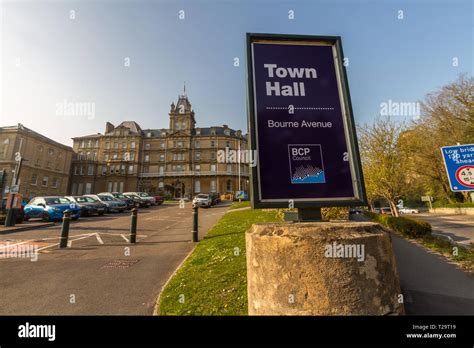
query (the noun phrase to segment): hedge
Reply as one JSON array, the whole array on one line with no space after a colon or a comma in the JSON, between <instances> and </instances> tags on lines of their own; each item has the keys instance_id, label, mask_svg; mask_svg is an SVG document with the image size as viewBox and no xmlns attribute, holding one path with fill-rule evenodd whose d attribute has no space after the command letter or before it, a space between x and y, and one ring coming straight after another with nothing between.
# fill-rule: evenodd
<instances>
[{"instance_id":1,"label":"hedge","mask_svg":"<svg viewBox=\"0 0 474 348\"><path fill-rule=\"evenodd\" d=\"M400 233L406 236L413 238L421 237L422 236L431 235L432 229L431 225L426 221L405 217L396 217L386 214L380 214L369 212L364 212L365 215L374 220L378 222L384 226Z\"/></svg>"}]
</instances>

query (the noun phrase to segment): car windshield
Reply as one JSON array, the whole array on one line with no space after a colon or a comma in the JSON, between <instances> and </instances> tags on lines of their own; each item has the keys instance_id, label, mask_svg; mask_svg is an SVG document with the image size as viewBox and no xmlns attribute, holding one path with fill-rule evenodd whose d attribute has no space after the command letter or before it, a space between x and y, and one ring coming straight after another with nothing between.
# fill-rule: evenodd
<instances>
[{"instance_id":1,"label":"car windshield","mask_svg":"<svg viewBox=\"0 0 474 348\"><path fill-rule=\"evenodd\" d=\"M114 201L115 199L113 197L105 195L100 195L98 196L101 200L106 201Z\"/></svg>"},{"instance_id":2,"label":"car windshield","mask_svg":"<svg viewBox=\"0 0 474 348\"><path fill-rule=\"evenodd\" d=\"M207 198L205 199L209 198L209 196L204 194L201 194L197 195L197 198Z\"/></svg>"},{"instance_id":3,"label":"car windshield","mask_svg":"<svg viewBox=\"0 0 474 348\"><path fill-rule=\"evenodd\" d=\"M140 193L138 194L142 197L148 197L150 196L146 193Z\"/></svg>"},{"instance_id":4,"label":"car windshield","mask_svg":"<svg viewBox=\"0 0 474 348\"><path fill-rule=\"evenodd\" d=\"M48 205L63 204L67 204L71 203L71 201L63 197L53 197L51 198L45 198L45 200Z\"/></svg>"},{"instance_id":5,"label":"car windshield","mask_svg":"<svg viewBox=\"0 0 474 348\"><path fill-rule=\"evenodd\" d=\"M93 203L96 201L93 198L89 197L74 197L76 201L76 202L81 203Z\"/></svg>"},{"instance_id":6,"label":"car windshield","mask_svg":"<svg viewBox=\"0 0 474 348\"><path fill-rule=\"evenodd\" d=\"M114 194L114 197L122 199L127 197L123 196L125 195L120 194Z\"/></svg>"}]
</instances>

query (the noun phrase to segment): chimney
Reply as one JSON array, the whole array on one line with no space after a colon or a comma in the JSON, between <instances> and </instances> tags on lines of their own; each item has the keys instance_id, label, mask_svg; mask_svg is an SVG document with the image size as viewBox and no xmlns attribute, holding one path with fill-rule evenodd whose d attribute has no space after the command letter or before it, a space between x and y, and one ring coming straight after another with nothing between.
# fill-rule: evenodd
<instances>
[{"instance_id":1,"label":"chimney","mask_svg":"<svg viewBox=\"0 0 474 348\"><path fill-rule=\"evenodd\" d=\"M107 122L106 125L105 134L112 132L113 132L113 131L115 128L113 124L109 122Z\"/></svg>"}]
</instances>

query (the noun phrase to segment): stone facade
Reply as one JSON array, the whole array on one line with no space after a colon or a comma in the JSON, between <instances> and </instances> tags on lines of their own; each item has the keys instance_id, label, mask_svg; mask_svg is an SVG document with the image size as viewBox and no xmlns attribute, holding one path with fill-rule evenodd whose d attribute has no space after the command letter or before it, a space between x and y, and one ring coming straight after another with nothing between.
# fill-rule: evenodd
<instances>
[{"instance_id":1,"label":"stone facade","mask_svg":"<svg viewBox=\"0 0 474 348\"><path fill-rule=\"evenodd\" d=\"M15 152L20 152L23 159L19 177L20 193L27 199L37 196L52 195L67 195L69 182L71 161L73 156L73 152L72 148L56 142L19 124L16 126L0 127L0 170L5 170L5 175L3 186L0 191L3 197L6 190L13 184L14 172L16 164L15 157Z\"/></svg>"},{"instance_id":2,"label":"stone facade","mask_svg":"<svg viewBox=\"0 0 474 348\"><path fill-rule=\"evenodd\" d=\"M143 129L134 121L125 121L116 127L110 123L106 124L105 133L73 138L76 156L72 166L73 180L70 190L72 194L96 193L106 191L144 191L153 194L163 194L176 198L191 197L198 193L218 192L222 194L231 194L238 190L248 191L249 168L247 164L227 163L218 160L219 150L224 151L228 148L234 150L247 149L247 138L238 130L230 129L227 125L204 128L196 127L195 114L186 95L180 95L176 105L172 102L169 114L169 129Z\"/></svg>"}]
</instances>

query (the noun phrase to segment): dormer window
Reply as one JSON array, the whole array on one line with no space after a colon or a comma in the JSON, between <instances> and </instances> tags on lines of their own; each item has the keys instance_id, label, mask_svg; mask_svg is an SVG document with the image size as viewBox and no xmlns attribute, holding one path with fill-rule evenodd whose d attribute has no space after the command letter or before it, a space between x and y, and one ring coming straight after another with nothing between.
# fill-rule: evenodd
<instances>
[{"instance_id":1,"label":"dormer window","mask_svg":"<svg viewBox=\"0 0 474 348\"><path fill-rule=\"evenodd\" d=\"M211 135L216 135L216 130L213 128L211 128L211 132L210 130Z\"/></svg>"},{"instance_id":2,"label":"dormer window","mask_svg":"<svg viewBox=\"0 0 474 348\"><path fill-rule=\"evenodd\" d=\"M230 135L230 129L225 129L224 134L228 136Z\"/></svg>"},{"instance_id":3,"label":"dormer window","mask_svg":"<svg viewBox=\"0 0 474 348\"><path fill-rule=\"evenodd\" d=\"M152 135L152 133L151 132L147 132L146 136L150 138Z\"/></svg>"},{"instance_id":4,"label":"dormer window","mask_svg":"<svg viewBox=\"0 0 474 348\"><path fill-rule=\"evenodd\" d=\"M201 135L201 130L198 128L196 128L196 135Z\"/></svg>"}]
</instances>

